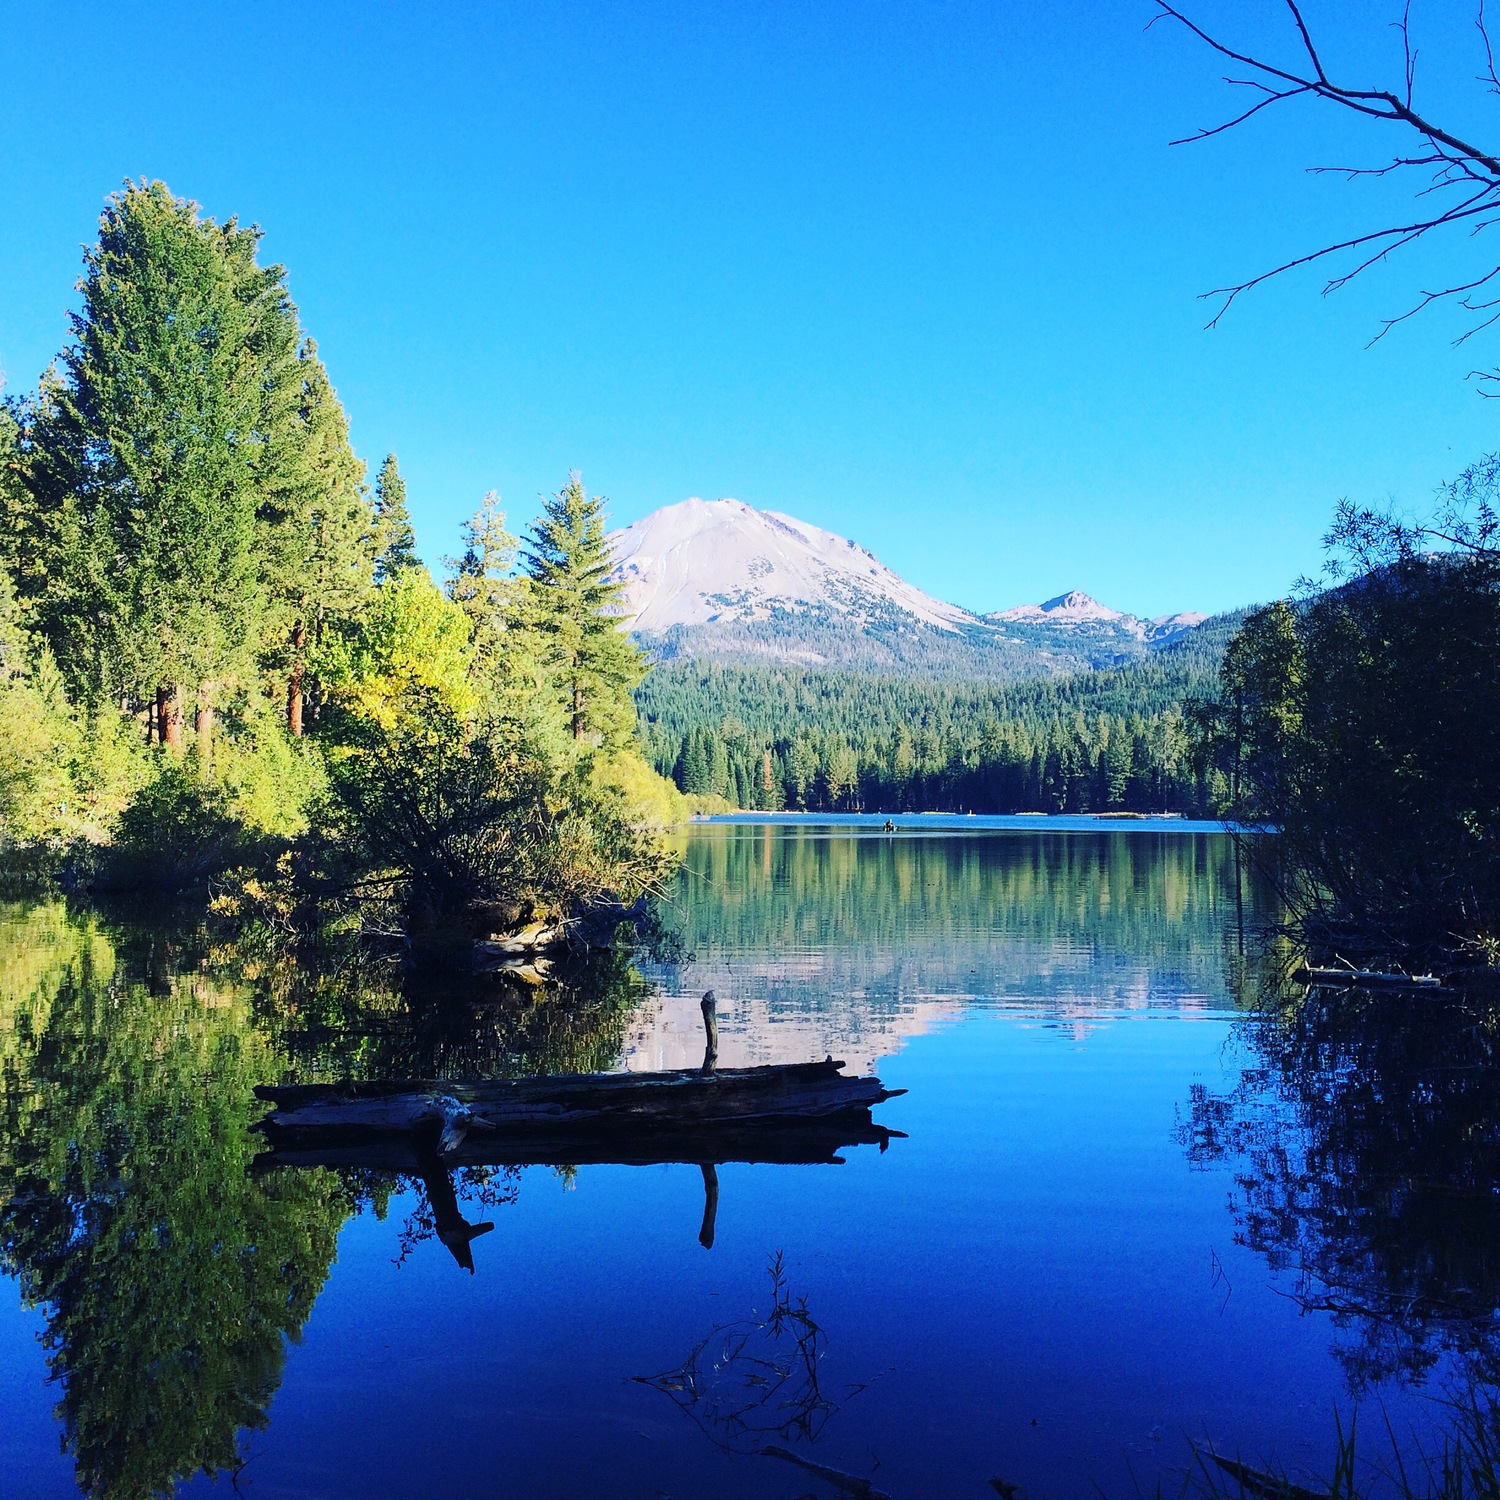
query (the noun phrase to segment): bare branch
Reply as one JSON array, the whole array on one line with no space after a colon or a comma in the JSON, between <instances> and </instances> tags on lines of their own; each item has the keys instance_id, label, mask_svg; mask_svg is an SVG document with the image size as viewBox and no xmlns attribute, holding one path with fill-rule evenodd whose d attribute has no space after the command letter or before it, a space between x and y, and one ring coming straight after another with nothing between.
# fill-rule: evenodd
<instances>
[{"instance_id":1,"label":"bare branch","mask_svg":"<svg viewBox=\"0 0 1500 1500\"><path fill-rule=\"evenodd\" d=\"M1416 55L1411 46L1409 21L1410 13L1410 0L1406 1L1401 21L1396 24L1402 36L1405 80L1405 104L1409 111L1412 107L1413 101Z\"/></svg>"},{"instance_id":2,"label":"bare branch","mask_svg":"<svg viewBox=\"0 0 1500 1500\"><path fill-rule=\"evenodd\" d=\"M1206 327L1215 327L1238 296L1275 277L1343 251L1354 249L1382 240L1395 241L1351 271L1325 284L1324 294L1336 290L1362 271L1382 259L1396 249L1434 228L1483 212L1488 205L1483 205L1452 211L1426 221L1374 231L1333 244L1291 259L1238 285L1216 288L1200 295L1205 298L1221 296L1227 299Z\"/></svg>"},{"instance_id":3,"label":"bare branch","mask_svg":"<svg viewBox=\"0 0 1500 1500\"><path fill-rule=\"evenodd\" d=\"M1496 63L1484 13L1484 0L1479 0L1476 25L1481 37L1485 53L1486 73L1479 81L1487 83L1491 92L1500 94L1500 78L1496 72Z\"/></svg>"},{"instance_id":4,"label":"bare branch","mask_svg":"<svg viewBox=\"0 0 1500 1500\"><path fill-rule=\"evenodd\" d=\"M1308 90L1299 89L1279 92L1267 91L1267 96L1237 117L1214 127L1202 128L1191 135L1173 140L1168 144L1175 145L1187 144L1221 134L1248 120L1264 108ZM1238 82L1226 79L1225 82Z\"/></svg>"},{"instance_id":5,"label":"bare branch","mask_svg":"<svg viewBox=\"0 0 1500 1500\"><path fill-rule=\"evenodd\" d=\"M1202 43L1250 74L1225 78L1225 83L1258 91L1262 97L1236 117L1173 142L1183 144L1204 140L1242 125L1270 106L1309 95L1361 116L1399 126L1422 140L1421 149L1396 154L1386 165L1371 167L1314 167L1312 172L1342 175L1347 180L1387 176L1409 169L1428 173L1428 181L1413 192L1418 201L1444 190L1460 189L1460 200L1426 217L1356 235L1293 258L1239 284L1218 288L1203 295L1224 299L1208 326L1215 327L1239 295L1277 276L1340 253L1363 252L1352 268L1326 281L1323 294L1340 289L1368 269L1432 231L1466 223L1472 236L1500 221L1500 156L1451 132L1419 112L1414 94L1420 49L1414 45L1410 23L1411 0L1405 0L1400 19L1392 24L1402 39L1402 75L1399 89L1358 88L1337 82L1329 75L1297 0L1285 0L1305 60L1286 67L1239 50L1205 30L1168 0L1158 0L1159 8L1150 25L1163 18L1177 22ZM1475 304L1468 295L1500 273L1500 268L1436 291L1425 291L1409 310L1385 321L1372 343L1433 303L1453 299L1469 313L1489 312L1495 304ZM1500 93L1500 76L1487 27L1483 0L1478 0L1477 26L1483 47L1484 71L1478 80L1489 92ZM1500 320L1499 312L1470 328L1457 342L1461 342Z\"/></svg>"},{"instance_id":6,"label":"bare branch","mask_svg":"<svg viewBox=\"0 0 1500 1500\"><path fill-rule=\"evenodd\" d=\"M1460 305L1468 311L1477 312L1498 305L1494 302L1474 304L1464 295L1484 285L1500 274L1500 267L1496 267L1483 276L1465 284L1421 293L1421 300L1405 312L1395 317L1382 320L1383 326L1366 347L1372 347L1397 325L1413 317L1434 303L1452 297L1463 297ZM1455 346L1460 345L1476 332L1491 325L1500 314L1495 315L1462 335L1455 342Z\"/></svg>"},{"instance_id":7,"label":"bare branch","mask_svg":"<svg viewBox=\"0 0 1500 1500\"><path fill-rule=\"evenodd\" d=\"M1323 67L1299 8L1294 0L1285 0L1294 19L1309 57L1320 80L1327 80Z\"/></svg>"}]
</instances>

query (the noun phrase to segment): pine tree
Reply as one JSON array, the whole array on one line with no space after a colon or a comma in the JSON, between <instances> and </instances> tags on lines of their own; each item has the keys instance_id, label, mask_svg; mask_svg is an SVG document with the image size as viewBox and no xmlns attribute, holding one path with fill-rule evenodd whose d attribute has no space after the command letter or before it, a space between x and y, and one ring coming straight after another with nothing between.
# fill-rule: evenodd
<instances>
[{"instance_id":1,"label":"pine tree","mask_svg":"<svg viewBox=\"0 0 1500 1500\"><path fill-rule=\"evenodd\" d=\"M622 586L610 580L612 556L605 529L604 500L587 495L576 471L565 488L546 502L544 512L528 536L523 556L527 576L531 579L532 620L545 664L568 717L573 739L618 748L628 741L634 729L635 713L630 693L645 676L644 658L618 623Z\"/></svg>"},{"instance_id":2,"label":"pine tree","mask_svg":"<svg viewBox=\"0 0 1500 1500\"><path fill-rule=\"evenodd\" d=\"M312 339L307 339L299 352L296 403L278 434L278 469L262 500L263 580L276 615L268 625L262 666L285 695L288 731L301 737L308 691L316 686L310 666L332 625L359 617L374 587L375 521L363 483L364 469L350 446L347 419Z\"/></svg>"},{"instance_id":3,"label":"pine tree","mask_svg":"<svg viewBox=\"0 0 1500 1500\"><path fill-rule=\"evenodd\" d=\"M47 513L46 605L40 620L74 689L93 699L155 695L160 738L181 747L185 694L212 710L213 694L249 672L264 610L258 574L257 502L273 428L294 375L298 327L281 268L256 265L259 230L216 224L160 183L129 185L107 200L97 244L86 253L82 309L71 317L73 339L31 434L33 500Z\"/></svg>"},{"instance_id":4,"label":"pine tree","mask_svg":"<svg viewBox=\"0 0 1500 1500\"><path fill-rule=\"evenodd\" d=\"M497 694L504 694L512 687L519 656L525 652L528 639L522 625L521 582L510 575L519 543L507 529L498 493L487 491L477 511L462 529L465 547L461 557L445 559L449 573L446 593L469 617L473 634L475 676Z\"/></svg>"},{"instance_id":5,"label":"pine tree","mask_svg":"<svg viewBox=\"0 0 1500 1500\"><path fill-rule=\"evenodd\" d=\"M400 473L395 453L388 453L378 472L375 487L375 510L377 547L376 580L380 583L416 563L416 538L407 507L405 480Z\"/></svg>"},{"instance_id":6,"label":"pine tree","mask_svg":"<svg viewBox=\"0 0 1500 1500\"><path fill-rule=\"evenodd\" d=\"M701 730L694 729L687 737L680 763L679 785L683 792L693 795L707 794L711 789L711 774L708 759L705 753Z\"/></svg>"}]
</instances>

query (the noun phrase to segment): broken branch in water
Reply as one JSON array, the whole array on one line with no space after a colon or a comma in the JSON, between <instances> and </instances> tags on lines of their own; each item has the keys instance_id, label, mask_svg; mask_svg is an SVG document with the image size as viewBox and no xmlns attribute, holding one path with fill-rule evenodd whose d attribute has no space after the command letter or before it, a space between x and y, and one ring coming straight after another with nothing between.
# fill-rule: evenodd
<instances>
[{"instance_id":1,"label":"broken branch in water","mask_svg":"<svg viewBox=\"0 0 1500 1500\"><path fill-rule=\"evenodd\" d=\"M801 1457L783 1448L773 1445L767 1445L760 1449L762 1456L774 1457L798 1466L823 1479L844 1494L856 1497L860 1500L892 1500L887 1493L878 1489L868 1480Z\"/></svg>"}]
</instances>

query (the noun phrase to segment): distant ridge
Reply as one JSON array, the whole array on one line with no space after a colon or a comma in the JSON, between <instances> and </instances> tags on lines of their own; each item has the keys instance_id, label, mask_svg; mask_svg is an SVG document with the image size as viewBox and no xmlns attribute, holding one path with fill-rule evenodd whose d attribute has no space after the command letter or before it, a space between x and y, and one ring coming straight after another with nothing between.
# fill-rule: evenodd
<instances>
[{"instance_id":1,"label":"distant ridge","mask_svg":"<svg viewBox=\"0 0 1500 1500\"><path fill-rule=\"evenodd\" d=\"M1203 623L1209 617L1201 612L1183 611L1148 620L1109 608L1081 591L1073 590L1036 605L1024 605L986 615L986 619L996 622L1038 623L1072 627L1081 630L1124 630L1149 643L1162 643Z\"/></svg>"},{"instance_id":2,"label":"distant ridge","mask_svg":"<svg viewBox=\"0 0 1500 1500\"><path fill-rule=\"evenodd\" d=\"M1109 608L1076 589L1046 601L981 615L934 598L912 585L857 543L779 512L761 511L737 499L689 499L660 509L613 535L617 562L613 576L624 585L625 625L660 659L776 664L1005 681L1124 664L1184 636L1207 617L1187 611L1148 620Z\"/></svg>"}]
</instances>

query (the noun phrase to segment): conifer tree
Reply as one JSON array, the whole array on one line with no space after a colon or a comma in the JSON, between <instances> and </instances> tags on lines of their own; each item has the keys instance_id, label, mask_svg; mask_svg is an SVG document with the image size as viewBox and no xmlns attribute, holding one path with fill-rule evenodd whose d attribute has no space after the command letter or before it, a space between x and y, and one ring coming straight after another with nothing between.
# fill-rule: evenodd
<instances>
[{"instance_id":1,"label":"conifer tree","mask_svg":"<svg viewBox=\"0 0 1500 1500\"><path fill-rule=\"evenodd\" d=\"M646 673L643 656L619 625L622 586L609 578L614 563L605 529L604 499L588 496L576 471L563 490L546 500L543 515L530 531L523 555L526 574L531 579L532 621L543 658L568 718L573 739L618 748L628 740L634 729L634 707L630 694Z\"/></svg>"},{"instance_id":2,"label":"conifer tree","mask_svg":"<svg viewBox=\"0 0 1500 1500\"><path fill-rule=\"evenodd\" d=\"M34 499L43 510L51 552L43 625L72 684L94 698L155 694L160 738L181 747L185 693L212 708L212 694L249 670L264 608L259 585L257 511L263 470L275 451L271 433L295 376L297 326L280 267L256 265L260 231L211 221L160 183L129 184L106 201L97 244L86 253L82 309L71 317L73 338L34 432Z\"/></svg>"},{"instance_id":3,"label":"conifer tree","mask_svg":"<svg viewBox=\"0 0 1500 1500\"><path fill-rule=\"evenodd\" d=\"M406 484L400 473L396 457L393 453L388 453L378 472L375 487L375 507L377 547L376 580L382 582L416 562L416 541L406 502Z\"/></svg>"},{"instance_id":4,"label":"conifer tree","mask_svg":"<svg viewBox=\"0 0 1500 1500\"><path fill-rule=\"evenodd\" d=\"M508 675L507 667L515 654L518 634L520 582L510 576L517 550L517 539L507 530L499 496L493 489L483 497L479 509L463 526L464 551L460 557L445 559L449 570L447 594L468 615L473 633L475 677L498 686Z\"/></svg>"},{"instance_id":5,"label":"conifer tree","mask_svg":"<svg viewBox=\"0 0 1500 1500\"><path fill-rule=\"evenodd\" d=\"M532 580L514 571L519 542L507 529L498 494L490 490L462 531L465 546L461 557L445 559L449 575L445 591L470 621L472 649L471 675L480 711L493 728L501 723L514 748L520 741L547 755L565 754L572 741L571 729L547 665L545 643L533 623Z\"/></svg>"},{"instance_id":6,"label":"conifer tree","mask_svg":"<svg viewBox=\"0 0 1500 1500\"><path fill-rule=\"evenodd\" d=\"M302 735L313 660L332 622L357 618L373 591L376 560L376 524L363 482L364 470L349 444L348 422L312 339L306 339L298 356L299 383L293 422L285 434L276 486L263 497L264 579L278 616L267 634L262 666L285 692L287 727L294 737Z\"/></svg>"}]
</instances>

